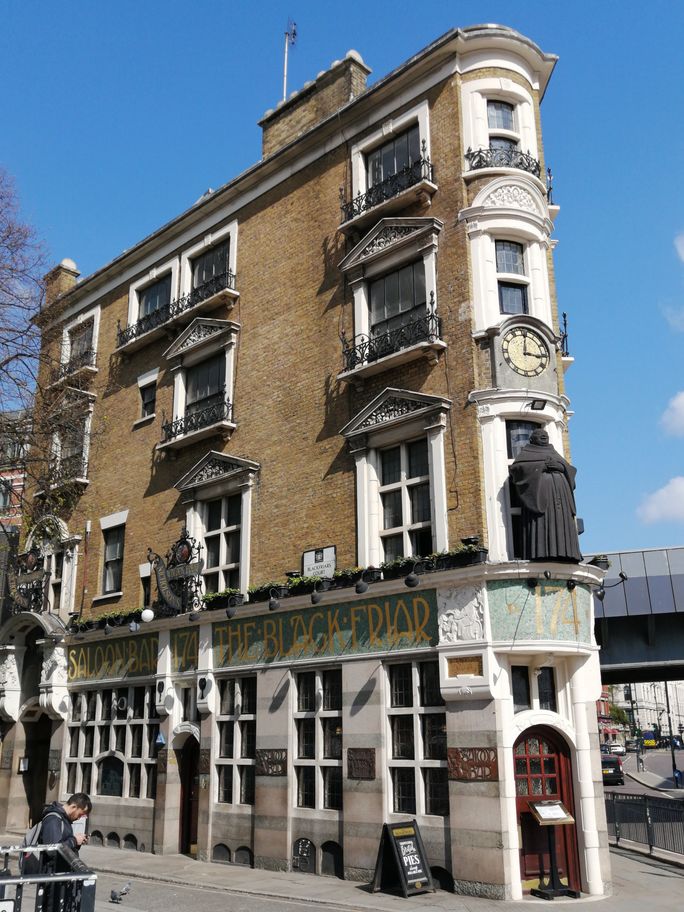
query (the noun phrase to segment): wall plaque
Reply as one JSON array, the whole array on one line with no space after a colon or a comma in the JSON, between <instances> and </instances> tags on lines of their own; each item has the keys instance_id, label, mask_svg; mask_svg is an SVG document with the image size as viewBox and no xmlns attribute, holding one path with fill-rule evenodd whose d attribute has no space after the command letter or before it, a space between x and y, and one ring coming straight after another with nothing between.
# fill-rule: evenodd
<instances>
[{"instance_id":1,"label":"wall plaque","mask_svg":"<svg viewBox=\"0 0 684 912\"><path fill-rule=\"evenodd\" d=\"M483 676L483 664L482 655L477 656L467 656L451 657L447 659L448 676L452 678L460 675Z\"/></svg>"},{"instance_id":2,"label":"wall plaque","mask_svg":"<svg viewBox=\"0 0 684 912\"><path fill-rule=\"evenodd\" d=\"M68 682L91 680L119 679L153 675L157 673L158 643L158 634L157 633L117 639L108 643L96 643L80 646L70 646L68 650Z\"/></svg>"},{"instance_id":3,"label":"wall plaque","mask_svg":"<svg viewBox=\"0 0 684 912\"><path fill-rule=\"evenodd\" d=\"M3 748L2 754L2 758L0 764L0 769L12 769L13 753L13 748Z\"/></svg>"},{"instance_id":4,"label":"wall plaque","mask_svg":"<svg viewBox=\"0 0 684 912\"><path fill-rule=\"evenodd\" d=\"M170 637L171 657L171 671L178 673L196 670L198 661L199 633L196 627L187 628L172 629Z\"/></svg>"},{"instance_id":5,"label":"wall plaque","mask_svg":"<svg viewBox=\"0 0 684 912\"><path fill-rule=\"evenodd\" d=\"M375 780L376 776L375 765L375 748L349 748L347 752L347 775L348 779L357 780Z\"/></svg>"},{"instance_id":6,"label":"wall plaque","mask_svg":"<svg viewBox=\"0 0 684 912\"><path fill-rule=\"evenodd\" d=\"M481 747L477 748L448 748L447 754L448 764L448 776L450 780L465 781L498 781L498 767L497 752L495 748Z\"/></svg>"},{"instance_id":7,"label":"wall plaque","mask_svg":"<svg viewBox=\"0 0 684 912\"><path fill-rule=\"evenodd\" d=\"M534 589L530 589L525 581L494 580L487 584L490 620L493 640L507 643L525 641L553 640L591 645L593 628L592 598L588 587L581 584L569 591L565 581L541 580Z\"/></svg>"},{"instance_id":8,"label":"wall plaque","mask_svg":"<svg viewBox=\"0 0 684 912\"><path fill-rule=\"evenodd\" d=\"M396 594L350 602L346 602L290 611L282 611L276 616L262 615L239 617L213 625L214 668L259 663L289 662L306 659L343 656L431 647L438 644L437 609L434 589L414 594Z\"/></svg>"},{"instance_id":9,"label":"wall plaque","mask_svg":"<svg viewBox=\"0 0 684 912\"><path fill-rule=\"evenodd\" d=\"M48 771L50 772L59 773L61 766L61 759L62 755L60 750L49 750L48 757Z\"/></svg>"},{"instance_id":10,"label":"wall plaque","mask_svg":"<svg viewBox=\"0 0 684 912\"><path fill-rule=\"evenodd\" d=\"M256 776L268 776L275 777L287 775L287 749L257 749L256 754Z\"/></svg>"}]
</instances>

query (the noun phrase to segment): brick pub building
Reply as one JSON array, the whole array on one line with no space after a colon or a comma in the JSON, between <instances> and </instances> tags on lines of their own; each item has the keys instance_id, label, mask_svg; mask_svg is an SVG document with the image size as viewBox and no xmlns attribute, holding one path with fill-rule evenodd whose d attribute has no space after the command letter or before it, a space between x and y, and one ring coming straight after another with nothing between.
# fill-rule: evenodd
<instances>
[{"instance_id":1,"label":"brick pub building","mask_svg":"<svg viewBox=\"0 0 684 912\"><path fill-rule=\"evenodd\" d=\"M64 509L27 531L24 552L35 557L23 593L40 577L41 599L20 603L2 629L0 827L21 829L44 802L83 788L93 794L92 841L159 853L187 852L204 860L370 879L383 822L417 818L435 876L460 892L515 899L537 884L547 842L528 809L535 797L561 798L576 821L556 833L562 877L579 889L600 896L610 881L595 709L600 687L591 593L601 576L589 564L529 563L515 559L520 518L508 485L508 466L535 427L543 424L557 450L567 453L566 345L558 320L552 263L554 206L547 193L539 105L557 59L509 28L489 25L452 30L370 87L362 58L353 51L262 118L263 159L95 273L81 280L71 259L53 269L41 322L46 347L62 364L52 382L82 421L81 437L55 430L50 446L65 489ZM219 600L164 602L168 573L178 581L198 545L204 594L234 590L246 597L235 613ZM163 557L152 568L147 549Z\"/></svg>"}]
</instances>

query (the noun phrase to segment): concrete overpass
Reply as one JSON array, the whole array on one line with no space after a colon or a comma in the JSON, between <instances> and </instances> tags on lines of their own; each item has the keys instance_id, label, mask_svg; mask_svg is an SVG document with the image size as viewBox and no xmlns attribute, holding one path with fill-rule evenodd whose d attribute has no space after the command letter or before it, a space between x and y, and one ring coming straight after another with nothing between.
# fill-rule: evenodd
<instances>
[{"instance_id":1,"label":"concrete overpass","mask_svg":"<svg viewBox=\"0 0 684 912\"><path fill-rule=\"evenodd\" d=\"M684 547L607 553L611 564L604 581L605 595L603 602L594 596L596 640L601 647L600 658L602 679L605 684L674 680L684 680ZM622 585L619 573L624 572L628 578Z\"/></svg>"}]
</instances>

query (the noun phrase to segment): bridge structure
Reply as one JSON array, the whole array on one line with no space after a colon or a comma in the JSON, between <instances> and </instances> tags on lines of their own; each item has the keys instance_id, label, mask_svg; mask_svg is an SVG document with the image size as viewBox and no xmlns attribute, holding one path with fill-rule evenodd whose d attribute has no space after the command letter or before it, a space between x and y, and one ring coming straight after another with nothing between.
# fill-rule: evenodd
<instances>
[{"instance_id":1,"label":"bridge structure","mask_svg":"<svg viewBox=\"0 0 684 912\"><path fill-rule=\"evenodd\" d=\"M605 594L602 600L594 593L595 633L600 649L601 676L604 684L621 684L627 682L671 681L684 679L684 547L622 551L606 553L610 564L604 583ZM620 573L628 577L623 582Z\"/></svg>"}]
</instances>

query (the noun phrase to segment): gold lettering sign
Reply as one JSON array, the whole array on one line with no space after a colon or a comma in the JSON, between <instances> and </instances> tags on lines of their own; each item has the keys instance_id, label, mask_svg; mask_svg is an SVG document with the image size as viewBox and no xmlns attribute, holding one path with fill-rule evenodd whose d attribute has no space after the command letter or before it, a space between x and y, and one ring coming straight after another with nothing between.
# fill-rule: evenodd
<instances>
[{"instance_id":1,"label":"gold lettering sign","mask_svg":"<svg viewBox=\"0 0 684 912\"><path fill-rule=\"evenodd\" d=\"M462 675L483 676L483 668L482 655L476 656L464 656L447 658L448 677L455 677Z\"/></svg>"},{"instance_id":2,"label":"gold lettering sign","mask_svg":"<svg viewBox=\"0 0 684 912\"><path fill-rule=\"evenodd\" d=\"M432 647L437 644L437 626L435 592L428 590L413 594L390 595L380 598L328 605L313 608L252 617L240 617L213 625L214 668L265 662L294 661L301 659Z\"/></svg>"},{"instance_id":3,"label":"gold lettering sign","mask_svg":"<svg viewBox=\"0 0 684 912\"><path fill-rule=\"evenodd\" d=\"M155 675L157 671L158 650L158 634L113 640L102 643L70 646L68 650L68 682L74 682L93 680L118 679Z\"/></svg>"}]
</instances>

